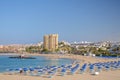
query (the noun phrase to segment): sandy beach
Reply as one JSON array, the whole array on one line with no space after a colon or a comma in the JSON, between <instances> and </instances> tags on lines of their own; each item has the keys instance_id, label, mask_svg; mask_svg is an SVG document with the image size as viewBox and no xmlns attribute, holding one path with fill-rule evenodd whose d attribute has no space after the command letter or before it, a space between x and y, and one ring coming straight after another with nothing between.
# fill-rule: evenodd
<instances>
[{"instance_id":1,"label":"sandy beach","mask_svg":"<svg viewBox=\"0 0 120 80\"><path fill-rule=\"evenodd\" d=\"M118 60L117 58L116 59L113 59L113 58L112 59L105 59L105 58L92 57L92 56L81 56L81 55L74 55L74 54L25 54L30 56L44 56L48 58L51 58L51 59L58 59L58 58L68 58L69 59L79 60L85 63L95 63L95 62L107 62L107 61L115 61ZM120 60L120 59L119 60Z\"/></svg>"},{"instance_id":2,"label":"sandy beach","mask_svg":"<svg viewBox=\"0 0 120 80\"><path fill-rule=\"evenodd\" d=\"M93 75L89 73L85 72L87 73L81 74L76 73L73 75L68 75L68 74L64 76L55 75L51 78L47 78L43 76L39 77L41 76L28 76L17 74L18 75L14 75L2 74L1 72L0 76L0 80L120 80L120 74L119 76L120 70L113 70L115 71L111 70L113 71L109 70L111 71L103 71L99 73L101 74L97 75ZM118 59L105 59L93 57L88 56L72 55L73 54L68 55L52 54L29 54L29 56L45 56L49 58L56 58L54 59L59 58L69 58L71 59L80 60L80 64L83 63L88 63L103 62L111 61L115 61Z\"/></svg>"},{"instance_id":3,"label":"sandy beach","mask_svg":"<svg viewBox=\"0 0 120 80\"><path fill-rule=\"evenodd\" d=\"M117 71L102 72L98 75L97 76L88 74L87 73L85 74L79 74L71 75L59 76L55 76L51 78L38 77L30 76L16 75L6 75L0 74L0 80L120 80L120 74L119 76L120 70L115 70Z\"/></svg>"}]
</instances>

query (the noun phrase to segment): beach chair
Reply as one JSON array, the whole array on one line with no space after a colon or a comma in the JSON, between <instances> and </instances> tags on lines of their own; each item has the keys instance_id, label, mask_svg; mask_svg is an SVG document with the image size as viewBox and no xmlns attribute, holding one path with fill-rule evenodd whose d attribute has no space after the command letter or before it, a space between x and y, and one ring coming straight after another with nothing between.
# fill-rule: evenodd
<instances>
[{"instance_id":1,"label":"beach chair","mask_svg":"<svg viewBox=\"0 0 120 80\"><path fill-rule=\"evenodd\" d=\"M90 69L90 73L94 73L94 64L91 64L89 68Z\"/></svg>"},{"instance_id":2,"label":"beach chair","mask_svg":"<svg viewBox=\"0 0 120 80\"><path fill-rule=\"evenodd\" d=\"M66 67L67 70L71 70L72 66L71 64Z\"/></svg>"},{"instance_id":3,"label":"beach chair","mask_svg":"<svg viewBox=\"0 0 120 80\"><path fill-rule=\"evenodd\" d=\"M52 78L53 76L54 74L55 76L55 72L56 73L58 68L55 68L50 71L48 71L48 76L49 74L48 78Z\"/></svg>"},{"instance_id":4,"label":"beach chair","mask_svg":"<svg viewBox=\"0 0 120 80\"><path fill-rule=\"evenodd\" d=\"M27 75L27 71L30 69L26 68L22 68L24 75Z\"/></svg>"},{"instance_id":5,"label":"beach chair","mask_svg":"<svg viewBox=\"0 0 120 80\"><path fill-rule=\"evenodd\" d=\"M66 72L66 68L63 68L61 71L61 76L64 76Z\"/></svg>"},{"instance_id":6,"label":"beach chair","mask_svg":"<svg viewBox=\"0 0 120 80\"><path fill-rule=\"evenodd\" d=\"M102 71L102 66L100 64L97 68L97 71L100 72Z\"/></svg>"},{"instance_id":7,"label":"beach chair","mask_svg":"<svg viewBox=\"0 0 120 80\"><path fill-rule=\"evenodd\" d=\"M37 74L37 76L42 76L45 72L43 70L39 70Z\"/></svg>"},{"instance_id":8,"label":"beach chair","mask_svg":"<svg viewBox=\"0 0 120 80\"><path fill-rule=\"evenodd\" d=\"M86 71L87 67L87 63L83 64L83 65L80 70L80 74L82 74Z\"/></svg>"},{"instance_id":9,"label":"beach chair","mask_svg":"<svg viewBox=\"0 0 120 80\"><path fill-rule=\"evenodd\" d=\"M104 66L105 70L108 71L110 70L110 66L107 61Z\"/></svg>"},{"instance_id":10,"label":"beach chair","mask_svg":"<svg viewBox=\"0 0 120 80\"><path fill-rule=\"evenodd\" d=\"M71 74L73 75L78 69L80 65L78 63L75 67L71 68Z\"/></svg>"},{"instance_id":11,"label":"beach chair","mask_svg":"<svg viewBox=\"0 0 120 80\"><path fill-rule=\"evenodd\" d=\"M30 74L28 75L33 76L34 76L34 68L29 68Z\"/></svg>"},{"instance_id":12,"label":"beach chair","mask_svg":"<svg viewBox=\"0 0 120 80\"><path fill-rule=\"evenodd\" d=\"M54 74L54 72L52 71L48 71L48 78L52 78L52 77Z\"/></svg>"}]
</instances>

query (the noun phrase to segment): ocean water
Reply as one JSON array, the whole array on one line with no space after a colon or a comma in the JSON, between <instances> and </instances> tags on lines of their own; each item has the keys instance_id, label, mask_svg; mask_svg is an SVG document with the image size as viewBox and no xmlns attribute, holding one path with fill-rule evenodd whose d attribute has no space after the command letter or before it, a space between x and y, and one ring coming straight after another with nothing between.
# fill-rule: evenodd
<instances>
[{"instance_id":1,"label":"ocean water","mask_svg":"<svg viewBox=\"0 0 120 80\"><path fill-rule=\"evenodd\" d=\"M31 67L35 67L39 66L43 67L48 66L55 66L53 65L59 66L72 63L74 61L71 59L64 59L66 58L60 59L50 59L46 57L38 56L32 56L36 58L37 59L14 59L8 58L11 56L6 55L2 56L4 55L0 56L0 72L4 72L8 69L23 68L27 67L27 68Z\"/></svg>"}]
</instances>

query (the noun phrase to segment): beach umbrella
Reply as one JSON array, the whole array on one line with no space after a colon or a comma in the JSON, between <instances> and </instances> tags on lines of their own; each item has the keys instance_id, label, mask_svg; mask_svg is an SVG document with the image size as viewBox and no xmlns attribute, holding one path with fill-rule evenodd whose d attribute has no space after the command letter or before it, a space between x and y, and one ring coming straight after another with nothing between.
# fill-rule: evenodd
<instances>
[{"instance_id":1,"label":"beach umbrella","mask_svg":"<svg viewBox=\"0 0 120 80\"><path fill-rule=\"evenodd\" d=\"M29 68L30 71L34 71L34 69L33 68Z\"/></svg>"},{"instance_id":2,"label":"beach umbrella","mask_svg":"<svg viewBox=\"0 0 120 80\"><path fill-rule=\"evenodd\" d=\"M23 68L24 71L28 71L28 68Z\"/></svg>"},{"instance_id":3,"label":"beach umbrella","mask_svg":"<svg viewBox=\"0 0 120 80\"><path fill-rule=\"evenodd\" d=\"M18 71L22 68L16 68L15 71Z\"/></svg>"}]
</instances>

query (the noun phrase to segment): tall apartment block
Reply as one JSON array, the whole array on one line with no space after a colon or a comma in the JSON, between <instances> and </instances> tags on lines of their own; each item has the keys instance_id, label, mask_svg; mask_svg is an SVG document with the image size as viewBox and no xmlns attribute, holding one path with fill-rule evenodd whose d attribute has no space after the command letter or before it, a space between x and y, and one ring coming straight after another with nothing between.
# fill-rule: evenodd
<instances>
[{"instance_id":1,"label":"tall apartment block","mask_svg":"<svg viewBox=\"0 0 120 80\"><path fill-rule=\"evenodd\" d=\"M52 34L48 35L45 35L44 38L44 49L46 49L50 51L56 51L54 50L58 49L58 34Z\"/></svg>"}]
</instances>

